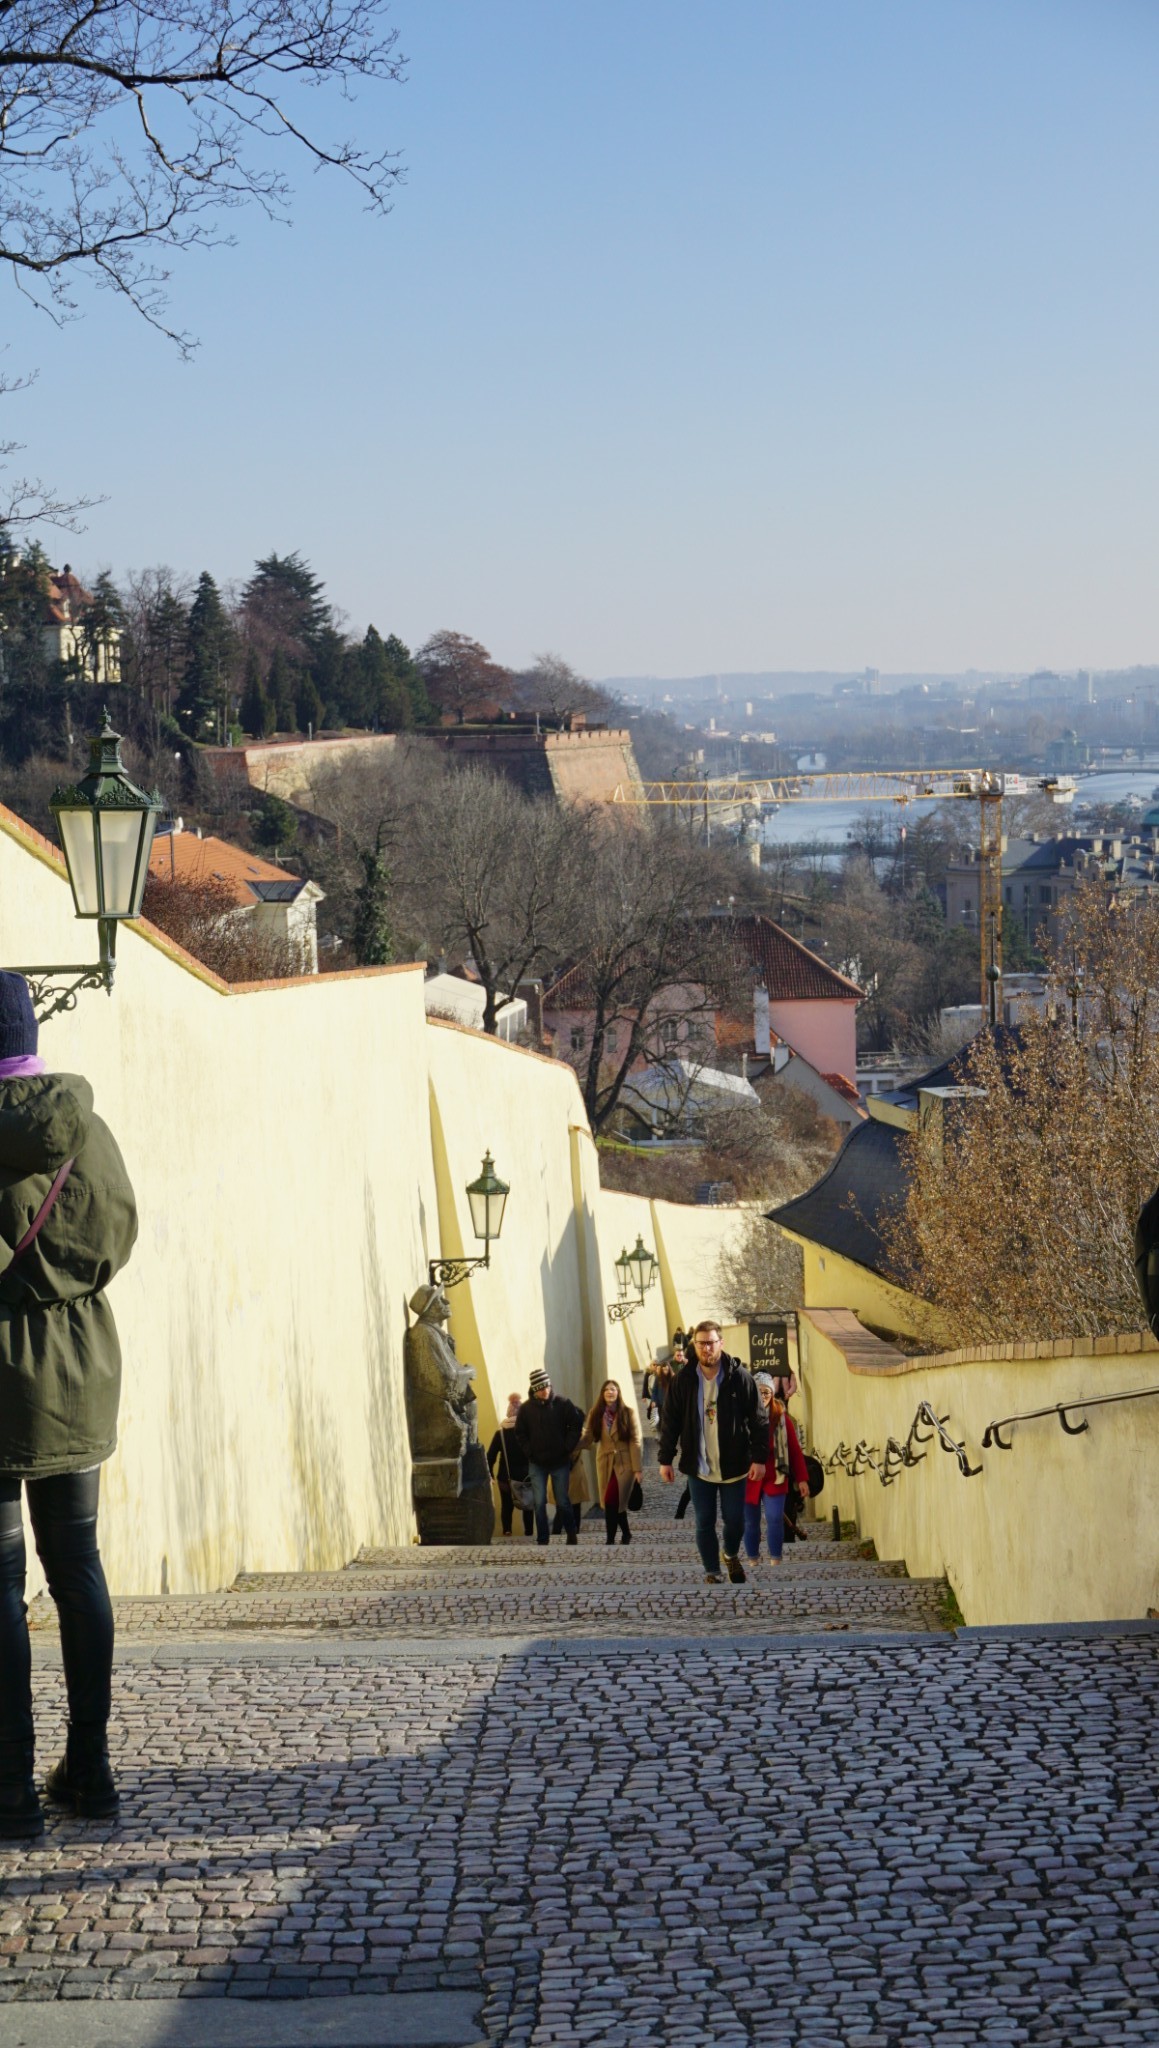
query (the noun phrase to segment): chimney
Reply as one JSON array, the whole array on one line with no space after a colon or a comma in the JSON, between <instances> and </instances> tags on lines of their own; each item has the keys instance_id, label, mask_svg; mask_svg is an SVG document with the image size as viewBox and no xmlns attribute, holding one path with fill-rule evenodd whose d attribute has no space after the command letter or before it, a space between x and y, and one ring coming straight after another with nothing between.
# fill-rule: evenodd
<instances>
[{"instance_id":1,"label":"chimney","mask_svg":"<svg viewBox=\"0 0 1159 2048\"><path fill-rule=\"evenodd\" d=\"M771 1052L771 1038L768 989L764 984L759 984L754 990L754 1048L757 1056L768 1059Z\"/></svg>"}]
</instances>

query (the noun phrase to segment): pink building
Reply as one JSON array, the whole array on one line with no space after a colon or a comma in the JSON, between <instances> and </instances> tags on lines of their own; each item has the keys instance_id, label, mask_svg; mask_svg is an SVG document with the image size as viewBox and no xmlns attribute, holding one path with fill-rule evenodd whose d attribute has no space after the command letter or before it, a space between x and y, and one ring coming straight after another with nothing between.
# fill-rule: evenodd
<instances>
[{"instance_id":1,"label":"pink building","mask_svg":"<svg viewBox=\"0 0 1159 2048\"><path fill-rule=\"evenodd\" d=\"M701 986L676 985L660 993L648 1012L648 1046L637 1067L662 1058L680 1058L759 1071L774 1063L777 1046L790 1048L823 1077L844 1084L841 1093L856 1096L856 1010L864 992L764 915L713 918L712 928L731 957L731 973L721 981L748 982L752 994L719 1006ZM592 1044L592 1003L581 961L544 986L542 1023L557 1056L584 1070ZM614 1063L626 1049L628 1025L612 1025L604 1056Z\"/></svg>"}]
</instances>

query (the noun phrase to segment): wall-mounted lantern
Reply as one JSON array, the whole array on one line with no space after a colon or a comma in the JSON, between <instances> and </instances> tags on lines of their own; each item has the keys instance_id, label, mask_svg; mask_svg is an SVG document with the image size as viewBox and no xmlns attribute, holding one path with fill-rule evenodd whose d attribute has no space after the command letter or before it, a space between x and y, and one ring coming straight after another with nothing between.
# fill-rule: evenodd
<instances>
[{"instance_id":1,"label":"wall-mounted lantern","mask_svg":"<svg viewBox=\"0 0 1159 2048\"><path fill-rule=\"evenodd\" d=\"M164 805L160 794L141 791L129 779L120 757L120 736L112 729L106 710L102 732L90 742L90 771L77 785L56 790L50 806L56 817L77 917L98 921L99 961L91 965L16 967L28 981L33 1003L42 1021L59 1011L74 1008L81 988L98 987L111 994L114 978L117 923L139 916L155 827Z\"/></svg>"},{"instance_id":2,"label":"wall-mounted lantern","mask_svg":"<svg viewBox=\"0 0 1159 2048\"><path fill-rule=\"evenodd\" d=\"M642 1236L638 1235L636 1247L630 1252L625 1248L614 1263L619 1300L607 1306L608 1319L613 1322L624 1320L644 1304L645 1296L658 1277L658 1262L655 1255L644 1246Z\"/></svg>"},{"instance_id":3,"label":"wall-mounted lantern","mask_svg":"<svg viewBox=\"0 0 1159 2048\"><path fill-rule=\"evenodd\" d=\"M458 1284L476 1269L489 1267L490 1243L499 1239L510 1187L495 1175L492 1155L486 1151L480 1175L466 1187L474 1235L485 1244L484 1254L475 1257L432 1260L428 1265L431 1286L451 1287Z\"/></svg>"}]
</instances>

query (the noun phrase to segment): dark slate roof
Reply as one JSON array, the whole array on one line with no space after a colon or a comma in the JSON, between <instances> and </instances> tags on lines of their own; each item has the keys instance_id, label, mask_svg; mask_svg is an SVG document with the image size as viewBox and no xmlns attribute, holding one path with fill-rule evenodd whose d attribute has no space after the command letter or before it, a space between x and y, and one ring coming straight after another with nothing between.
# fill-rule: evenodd
<instances>
[{"instance_id":1,"label":"dark slate roof","mask_svg":"<svg viewBox=\"0 0 1159 2048\"><path fill-rule=\"evenodd\" d=\"M273 881L267 880L249 880L247 886L260 901L271 903L285 903L294 902L305 886L305 882L300 878L288 878L284 880Z\"/></svg>"},{"instance_id":2,"label":"dark slate roof","mask_svg":"<svg viewBox=\"0 0 1159 2048\"><path fill-rule=\"evenodd\" d=\"M904 1199L906 1180L899 1151L902 1129L871 1119L853 1129L824 1176L807 1192L768 1212L769 1219L823 1247L891 1280L898 1278L891 1268L878 1230L888 1213Z\"/></svg>"},{"instance_id":3,"label":"dark slate roof","mask_svg":"<svg viewBox=\"0 0 1159 2048\"><path fill-rule=\"evenodd\" d=\"M822 1246L900 1284L899 1275L892 1269L879 1231L888 1214L904 1200L908 1183L899 1148L904 1130L871 1117L852 1130L824 1176L807 1192L766 1213L769 1219ZM967 1047L911 1082L891 1099L898 1107L917 1109L920 1090L960 1086ZM1002 1062L1021 1038L1017 1027L999 1026L994 1035Z\"/></svg>"}]
</instances>

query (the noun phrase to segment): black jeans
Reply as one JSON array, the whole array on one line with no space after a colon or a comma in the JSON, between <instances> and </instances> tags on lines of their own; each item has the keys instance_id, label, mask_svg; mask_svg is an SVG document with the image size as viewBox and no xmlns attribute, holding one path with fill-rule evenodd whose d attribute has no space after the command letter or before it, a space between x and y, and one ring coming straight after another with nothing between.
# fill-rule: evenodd
<instances>
[{"instance_id":1,"label":"black jeans","mask_svg":"<svg viewBox=\"0 0 1159 2048\"><path fill-rule=\"evenodd\" d=\"M0 1742L33 1742L30 1647L25 1604L26 1554L21 1517L21 1486L26 1485L36 1546L58 1613L70 1725L78 1729L103 1730L109 1717L114 1636L113 1612L97 1545L97 1521L100 1470L24 1481L0 1475Z\"/></svg>"}]
</instances>

